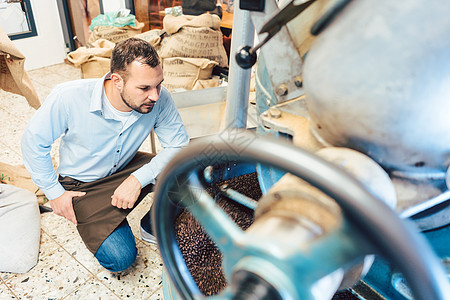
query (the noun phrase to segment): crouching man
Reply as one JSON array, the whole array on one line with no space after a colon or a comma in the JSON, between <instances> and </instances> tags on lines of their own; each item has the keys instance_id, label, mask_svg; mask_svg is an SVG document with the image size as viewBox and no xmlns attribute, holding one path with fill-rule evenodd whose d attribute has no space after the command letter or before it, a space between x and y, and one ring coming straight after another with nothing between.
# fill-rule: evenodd
<instances>
[{"instance_id":1,"label":"crouching man","mask_svg":"<svg viewBox=\"0 0 450 300\"><path fill-rule=\"evenodd\" d=\"M112 52L110 72L100 79L84 79L60 84L53 90L31 120L22 138L22 150L24 162L36 185L45 193L54 212L76 224L79 233L88 249L93 253L101 265L113 272L125 270L135 261L137 254L135 240L126 218L129 212L152 190L156 177L177 151L188 144L188 135L169 92L162 86L163 73L158 54L150 44L140 39L131 38L117 44ZM155 156L138 150L153 128L164 149ZM150 210L141 221L141 237L148 242L156 242L151 233ZM53 142L61 136L60 159L57 172L53 169L50 152Z\"/></svg>"}]
</instances>

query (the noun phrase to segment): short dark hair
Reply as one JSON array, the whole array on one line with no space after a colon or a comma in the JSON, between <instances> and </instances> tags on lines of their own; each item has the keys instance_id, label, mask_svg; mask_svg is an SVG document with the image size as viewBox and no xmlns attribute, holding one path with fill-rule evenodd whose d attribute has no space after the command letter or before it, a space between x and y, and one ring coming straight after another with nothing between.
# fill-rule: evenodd
<instances>
[{"instance_id":1,"label":"short dark hair","mask_svg":"<svg viewBox=\"0 0 450 300\"><path fill-rule=\"evenodd\" d=\"M116 44L112 52L110 69L111 73L115 72L120 74L126 80L128 74L127 69L129 64L136 60L142 64L146 64L153 68L159 65L160 61L159 56L153 46L147 42L141 39L132 37L120 42Z\"/></svg>"}]
</instances>

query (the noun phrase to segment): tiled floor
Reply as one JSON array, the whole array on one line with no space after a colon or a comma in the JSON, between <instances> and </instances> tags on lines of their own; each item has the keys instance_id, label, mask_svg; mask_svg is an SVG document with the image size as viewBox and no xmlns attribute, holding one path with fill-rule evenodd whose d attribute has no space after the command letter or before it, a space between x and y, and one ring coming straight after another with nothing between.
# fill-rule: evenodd
<instances>
[{"instance_id":1,"label":"tiled floor","mask_svg":"<svg viewBox=\"0 0 450 300\"><path fill-rule=\"evenodd\" d=\"M130 224L135 235L138 249L138 257L134 265L124 272L114 274L102 268L91 253L86 249L73 224L67 220L52 213L41 214L41 239L39 261L35 267L25 274L0 273L0 299L155 299L163 299L161 278L162 264L157 247L142 241L139 232L139 220L149 208L152 202L152 196L150 193L128 217ZM24 97L9 93L0 90L0 118L1 122L0 137L0 162L15 165L22 165L20 146L20 139L29 119L34 115L35 110L29 107ZM28 72L41 101L45 99L55 85L62 82L81 78L80 70L65 63ZM144 143L141 150L150 151L150 141ZM57 143L52 151L53 156L57 162Z\"/></svg>"}]
</instances>

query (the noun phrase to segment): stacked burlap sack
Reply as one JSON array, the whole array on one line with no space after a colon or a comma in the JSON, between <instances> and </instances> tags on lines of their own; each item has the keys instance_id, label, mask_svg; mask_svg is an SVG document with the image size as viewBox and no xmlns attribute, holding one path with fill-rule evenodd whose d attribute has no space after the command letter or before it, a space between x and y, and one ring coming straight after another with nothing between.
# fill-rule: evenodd
<instances>
[{"instance_id":1,"label":"stacked burlap sack","mask_svg":"<svg viewBox=\"0 0 450 300\"><path fill-rule=\"evenodd\" d=\"M76 67L80 67L82 72L82 78L99 78L106 74L110 69L110 59L115 43L105 39L99 39L90 43L88 47L80 47L74 51L70 52L67 56L68 61L72 63ZM161 45L162 37L158 35L161 34L161 30L157 29L133 36L145 40L154 46L158 50Z\"/></svg>"},{"instance_id":2,"label":"stacked burlap sack","mask_svg":"<svg viewBox=\"0 0 450 300\"><path fill-rule=\"evenodd\" d=\"M99 78L106 74L110 69L110 59L112 51L115 45L116 44L105 39L100 39L91 43L89 47L79 47L76 51L70 52L67 56L68 61L74 64L75 67L80 67L82 72L82 78Z\"/></svg>"},{"instance_id":3,"label":"stacked burlap sack","mask_svg":"<svg viewBox=\"0 0 450 300\"><path fill-rule=\"evenodd\" d=\"M164 86L171 91L177 89L191 90L219 86L219 76L211 76L214 66L228 67L228 58L223 43L223 38L220 28L220 19L217 15L209 14L204 14L199 16L192 16L184 15L178 16L166 15L163 21L163 29L156 29L141 33L134 32L132 36L143 39L151 44L158 52L161 58L164 75ZM81 47L67 55L68 60L78 67L82 67L82 78L99 78L109 71L110 65L110 57L115 43L123 39L118 40L101 38L93 40L99 36L94 33L98 25L91 36L89 47Z\"/></svg>"},{"instance_id":4,"label":"stacked burlap sack","mask_svg":"<svg viewBox=\"0 0 450 300\"><path fill-rule=\"evenodd\" d=\"M82 78L99 78L109 71L110 67L110 59L112 51L116 43L127 39L141 33L144 24L137 21L134 16L127 11L118 11L99 15L93 19L89 28L91 31L87 46L80 47L67 55L68 61L81 68L82 74Z\"/></svg>"},{"instance_id":5,"label":"stacked burlap sack","mask_svg":"<svg viewBox=\"0 0 450 300\"><path fill-rule=\"evenodd\" d=\"M121 27L116 27L111 25L99 26L95 26L93 30L90 35L89 43L92 43L99 39L105 39L114 43L116 43L134 36L142 32L143 26L144 28L144 23L137 22L135 26L128 25Z\"/></svg>"},{"instance_id":6,"label":"stacked burlap sack","mask_svg":"<svg viewBox=\"0 0 450 300\"><path fill-rule=\"evenodd\" d=\"M170 90L181 89L192 90L218 86L219 84L219 77L212 75L213 68L217 65L224 67L228 67L228 58L223 43L223 37L220 28L220 19L217 15L211 14L205 14L197 16L184 15L178 16L166 15L163 21L163 29L167 34L163 40L159 52L162 62L164 77L164 86Z\"/></svg>"},{"instance_id":7,"label":"stacked burlap sack","mask_svg":"<svg viewBox=\"0 0 450 300\"><path fill-rule=\"evenodd\" d=\"M126 9L98 15L92 20L89 28L91 32L89 40L89 44L101 39L105 39L114 43L122 41L142 32L144 24L137 21L134 15L130 13L130 10Z\"/></svg>"}]
</instances>

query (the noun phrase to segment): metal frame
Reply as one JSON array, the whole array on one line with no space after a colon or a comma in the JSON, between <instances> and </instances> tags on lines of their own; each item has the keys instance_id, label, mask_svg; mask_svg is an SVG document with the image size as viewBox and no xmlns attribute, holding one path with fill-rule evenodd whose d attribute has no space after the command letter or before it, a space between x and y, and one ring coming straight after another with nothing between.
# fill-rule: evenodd
<instances>
[{"instance_id":1,"label":"metal frame","mask_svg":"<svg viewBox=\"0 0 450 300\"><path fill-rule=\"evenodd\" d=\"M245 70L239 67L236 61L234 54L243 45L253 44L254 34L254 28L250 18L250 12L240 9L236 2L234 5L233 22L233 28L239 28L239 30L234 30L232 36L230 54L230 64L229 75L226 110L225 117L225 125L228 128L246 128L247 120L250 85L251 70L249 69Z\"/></svg>"},{"instance_id":2,"label":"metal frame","mask_svg":"<svg viewBox=\"0 0 450 300\"><path fill-rule=\"evenodd\" d=\"M291 144L280 142L274 143L273 139L263 138L256 138L247 132L242 132L237 139L229 140L222 136L211 137L198 140L175 156L160 175L155 188L155 200L152 215L152 224L157 224L155 230L162 257L174 285L184 297L193 298L200 296L199 291L192 279L186 275L188 271L177 246L173 224L176 208L180 205L193 209L204 193L189 180L195 175L199 167L223 162L231 159L246 162L259 162L279 168L298 176L322 191L338 202L349 220L366 235L380 253L399 267L410 284L413 292L417 299L450 299L450 285L443 267L426 241L407 221L401 220L393 210L366 190L361 184L343 170L316 156ZM202 203L206 209L212 209L214 203ZM223 231L224 235L231 237L231 233ZM205 220L197 218L201 224ZM203 226L209 231L211 226ZM216 230L226 230L222 227ZM243 145L240 141L246 141Z\"/></svg>"},{"instance_id":3,"label":"metal frame","mask_svg":"<svg viewBox=\"0 0 450 300\"><path fill-rule=\"evenodd\" d=\"M30 0L22 0L20 3L23 11L25 12L26 17L29 29L31 29L29 31L21 33L10 34L8 35L11 40L16 40L30 37L37 36L37 31L35 23L31 5Z\"/></svg>"},{"instance_id":4,"label":"metal frame","mask_svg":"<svg viewBox=\"0 0 450 300\"><path fill-rule=\"evenodd\" d=\"M73 29L71 24L70 19L69 9L67 1L63 0L57 0L57 4L62 28L64 40L66 47L66 51L67 53L75 50L76 48L75 42L73 39L74 35L73 34Z\"/></svg>"}]
</instances>

